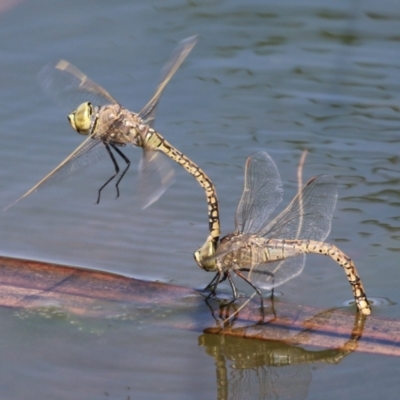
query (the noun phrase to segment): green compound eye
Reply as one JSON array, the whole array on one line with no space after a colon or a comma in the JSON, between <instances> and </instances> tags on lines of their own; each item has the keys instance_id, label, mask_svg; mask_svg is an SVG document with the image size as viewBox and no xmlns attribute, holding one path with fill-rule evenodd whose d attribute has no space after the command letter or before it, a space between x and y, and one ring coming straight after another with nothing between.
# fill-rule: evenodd
<instances>
[{"instance_id":1,"label":"green compound eye","mask_svg":"<svg viewBox=\"0 0 400 400\"><path fill-rule=\"evenodd\" d=\"M75 111L68 115L68 119L73 129L79 133L83 135L88 135L91 125L91 117L93 113L93 108L90 102L85 102L80 105Z\"/></svg>"}]
</instances>

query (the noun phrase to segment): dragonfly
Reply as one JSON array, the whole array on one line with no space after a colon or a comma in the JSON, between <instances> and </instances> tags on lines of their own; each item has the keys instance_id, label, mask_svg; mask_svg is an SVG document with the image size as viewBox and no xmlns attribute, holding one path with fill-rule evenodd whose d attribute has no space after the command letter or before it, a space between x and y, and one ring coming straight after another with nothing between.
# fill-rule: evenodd
<instances>
[{"instance_id":1,"label":"dragonfly","mask_svg":"<svg viewBox=\"0 0 400 400\"><path fill-rule=\"evenodd\" d=\"M139 113L132 112L122 106L103 88L66 60L45 66L38 75L39 82L44 92L54 98L58 103L71 109L80 104L68 117L71 128L87 138L71 154L41 180L13 203L5 208L7 209L36 191L80 171L108 153L114 167L114 173L98 190L97 203L100 202L101 192L111 181L115 181L116 193L119 198L119 185L129 168L130 161L121 149L127 145L141 147L143 151L139 166L138 191L143 200L144 209L159 199L172 183L174 174L172 167L166 161L162 153L180 165L193 176L205 191L208 207L209 235L204 245L195 254L195 258L204 258L208 255L212 255L218 242L220 230L217 194L213 183L200 167L169 143L154 129L155 111L162 93L168 83L195 45L197 41L197 36L192 36L180 42L174 51L169 61L164 67L161 80L153 96ZM121 171L117 156L126 164Z\"/></svg>"},{"instance_id":2,"label":"dragonfly","mask_svg":"<svg viewBox=\"0 0 400 400\"><path fill-rule=\"evenodd\" d=\"M235 231L223 237L213 257L215 264L202 269L217 273L206 288L211 290L210 296L214 294L219 283L228 279L233 292L234 301L237 297L237 290L232 279L232 272L251 285L259 296L263 307L262 295L259 288L272 289L288 281L301 273L305 264L305 255L311 253L329 256L343 268L351 286L358 310L366 316L372 312L362 283L353 261L334 245L324 242L331 229L331 222L337 199L337 186L333 177L326 175L320 175L311 179L294 198L284 211L268 222L270 216L282 199L283 191L279 172L272 158L265 152L258 152L247 159L245 167L245 176L244 189L236 212L235 223Z\"/></svg>"}]
</instances>

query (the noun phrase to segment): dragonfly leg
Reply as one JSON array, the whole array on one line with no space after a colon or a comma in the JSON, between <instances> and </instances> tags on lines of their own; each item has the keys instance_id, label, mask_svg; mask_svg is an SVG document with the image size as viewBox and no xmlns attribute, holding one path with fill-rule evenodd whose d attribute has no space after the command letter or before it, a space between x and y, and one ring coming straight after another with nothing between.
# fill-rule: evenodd
<instances>
[{"instance_id":1,"label":"dragonfly leg","mask_svg":"<svg viewBox=\"0 0 400 400\"><path fill-rule=\"evenodd\" d=\"M206 287L204 290L205 291L209 289L210 289L210 293L207 297L206 300L210 298L211 296L215 296L216 294L216 289L219 283L225 280L226 278L226 273L223 274L225 275L221 277L222 273L223 272L218 271L212 280Z\"/></svg>"},{"instance_id":2,"label":"dragonfly leg","mask_svg":"<svg viewBox=\"0 0 400 400\"><path fill-rule=\"evenodd\" d=\"M229 276L227 272L226 271L220 280L219 280L218 284L224 282Z\"/></svg>"},{"instance_id":3,"label":"dragonfly leg","mask_svg":"<svg viewBox=\"0 0 400 400\"><path fill-rule=\"evenodd\" d=\"M267 271L257 271L258 274L263 274L268 276L272 278L272 287L270 297L271 300L273 300L274 296L274 280L275 276L274 273ZM251 272L251 269L247 268L241 268L240 271ZM253 284L252 286L254 287Z\"/></svg>"},{"instance_id":4,"label":"dragonfly leg","mask_svg":"<svg viewBox=\"0 0 400 400\"><path fill-rule=\"evenodd\" d=\"M235 274L247 282L256 292L259 295L261 304L262 314L264 314L264 307L262 294L260 290L248 279L238 270L234 270Z\"/></svg>"},{"instance_id":5,"label":"dragonfly leg","mask_svg":"<svg viewBox=\"0 0 400 400\"><path fill-rule=\"evenodd\" d=\"M206 287L204 290L205 291L209 289L211 290L210 294L208 295L206 299L216 295L216 289L219 284L227 279L229 280L231 287L233 291L234 299L228 303L223 306L228 305L230 304L237 299L237 291L235 286L229 273L227 272L221 273L223 272L218 271L212 280Z\"/></svg>"},{"instance_id":6,"label":"dragonfly leg","mask_svg":"<svg viewBox=\"0 0 400 400\"><path fill-rule=\"evenodd\" d=\"M233 295L233 299L229 304L233 302L237 299L237 290L235 285L230 274L229 273L225 273L226 276L225 279L228 278L230 285L232 289Z\"/></svg>"},{"instance_id":7,"label":"dragonfly leg","mask_svg":"<svg viewBox=\"0 0 400 400\"><path fill-rule=\"evenodd\" d=\"M101 192L107 184L111 181L118 175L119 171L119 167L117 162L110 148L109 144L105 143L103 143L113 163L115 170L115 171L114 175L109 178L100 188L98 191L98 196L96 204L99 204L100 200ZM119 195L118 186L117 189L117 198Z\"/></svg>"},{"instance_id":8,"label":"dragonfly leg","mask_svg":"<svg viewBox=\"0 0 400 400\"><path fill-rule=\"evenodd\" d=\"M221 272L217 272L215 276L214 276L212 280L204 289L204 291L208 291L206 290L211 289L211 291L215 293L216 286L219 284L220 280Z\"/></svg>"},{"instance_id":9,"label":"dragonfly leg","mask_svg":"<svg viewBox=\"0 0 400 400\"><path fill-rule=\"evenodd\" d=\"M119 154L119 155L125 162L127 164L125 168L122 172L117 181L115 187L116 185L117 195L117 199L119 196L119 184L122 179L126 173L130 166L130 161L120 149L118 149L118 147L112 144L109 145Z\"/></svg>"},{"instance_id":10,"label":"dragonfly leg","mask_svg":"<svg viewBox=\"0 0 400 400\"><path fill-rule=\"evenodd\" d=\"M225 303L220 307L225 307L231 305L237 298L237 290L236 288L229 272L223 272L225 273L221 276L222 272L218 272L216 276L217 277L214 277L213 281L217 279L215 278L218 277L218 281L213 284L213 288L211 293L210 294L207 298L208 299L211 295L215 295L215 290L218 284L228 279L233 293L233 299L230 301Z\"/></svg>"}]
</instances>

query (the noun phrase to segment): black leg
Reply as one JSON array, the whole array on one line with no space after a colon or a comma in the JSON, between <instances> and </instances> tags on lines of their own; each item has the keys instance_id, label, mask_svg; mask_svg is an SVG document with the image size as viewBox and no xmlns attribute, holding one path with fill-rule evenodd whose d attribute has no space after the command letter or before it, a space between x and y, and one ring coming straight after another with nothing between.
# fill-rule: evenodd
<instances>
[{"instance_id":1,"label":"black leg","mask_svg":"<svg viewBox=\"0 0 400 400\"><path fill-rule=\"evenodd\" d=\"M234 270L235 273L249 284L256 292L259 295L260 299L262 314L263 320L264 318L264 307L262 295L261 291L249 280L238 270Z\"/></svg>"},{"instance_id":2,"label":"black leg","mask_svg":"<svg viewBox=\"0 0 400 400\"><path fill-rule=\"evenodd\" d=\"M257 271L258 274L264 274L272 278L272 286L271 293L270 297L272 301L274 297L274 274L272 272L266 271ZM240 270L246 272L250 272L250 269L248 268L244 268Z\"/></svg>"},{"instance_id":3,"label":"black leg","mask_svg":"<svg viewBox=\"0 0 400 400\"><path fill-rule=\"evenodd\" d=\"M204 291L208 290L208 289L212 290L210 291L215 294L215 290L218 284L222 281L226 279L224 276L222 280L220 280L221 274L221 272L217 272L213 279L212 280L204 289Z\"/></svg>"},{"instance_id":4,"label":"black leg","mask_svg":"<svg viewBox=\"0 0 400 400\"><path fill-rule=\"evenodd\" d=\"M235 301L237 298L237 290L235 285L230 274L228 273L227 272L227 277L229 281L230 285L232 289L233 295L233 300L231 301Z\"/></svg>"},{"instance_id":5,"label":"black leg","mask_svg":"<svg viewBox=\"0 0 400 400\"><path fill-rule=\"evenodd\" d=\"M127 164L125 168L118 179L115 186L116 186L117 194L117 199L119 196L119 187L118 187L120 182L126 173L130 166L130 161L118 147L112 144L109 145L119 154L119 155L125 162Z\"/></svg>"},{"instance_id":6,"label":"black leg","mask_svg":"<svg viewBox=\"0 0 400 400\"><path fill-rule=\"evenodd\" d=\"M222 278L220 279L218 284L223 282L229 277L229 273L225 272Z\"/></svg>"},{"instance_id":7,"label":"black leg","mask_svg":"<svg viewBox=\"0 0 400 400\"><path fill-rule=\"evenodd\" d=\"M237 298L237 290L236 288L229 272L224 272L222 276L222 272L217 272L213 279L210 283L205 289L211 288L211 292L210 293L207 297L207 299L211 297L211 296L215 296L215 291L219 283L220 283L228 279L233 293L233 299L230 301L222 305L224 307L229 305L233 303Z\"/></svg>"},{"instance_id":8,"label":"black leg","mask_svg":"<svg viewBox=\"0 0 400 400\"><path fill-rule=\"evenodd\" d=\"M107 184L111 181L118 175L119 171L119 167L111 150L108 143L103 142L104 145L113 163L115 170L115 171L114 175L109 178L100 188L98 191L98 196L96 204L99 204L100 200L101 192ZM117 197L119 196L118 187L117 189Z\"/></svg>"},{"instance_id":9,"label":"black leg","mask_svg":"<svg viewBox=\"0 0 400 400\"><path fill-rule=\"evenodd\" d=\"M213 279L212 280L206 287L204 290L205 291L209 289L210 289L210 293L209 294L206 298L207 301L211 296L215 296L215 290L218 285L219 281L220 283L221 272L217 272Z\"/></svg>"},{"instance_id":10,"label":"black leg","mask_svg":"<svg viewBox=\"0 0 400 400\"><path fill-rule=\"evenodd\" d=\"M226 274L225 272L224 280L227 278L229 281L231 288L232 288L233 296L232 300L224 304L223 307L228 306L235 302L238 297L237 294L237 290L235 285L229 272L227 272Z\"/></svg>"}]
</instances>

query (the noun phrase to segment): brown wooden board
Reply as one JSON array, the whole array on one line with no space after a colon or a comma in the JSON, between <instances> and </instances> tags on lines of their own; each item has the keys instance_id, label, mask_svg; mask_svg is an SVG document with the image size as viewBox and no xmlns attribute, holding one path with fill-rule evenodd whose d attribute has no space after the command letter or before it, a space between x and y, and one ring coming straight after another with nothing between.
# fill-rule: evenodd
<instances>
[{"instance_id":1,"label":"brown wooden board","mask_svg":"<svg viewBox=\"0 0 400 400\"><path fill-rule=\"evenodd\" d=\"M4 257L0 257L0 306L15 308L32 309L57 305L66 311L75 315L98 318L108 318L123 306L127 306L140 309L144 307L161 309L176 310L175 315L183 310L177 319L173 316L160 319L152 322L183 329L263 340L277 340L288 344L316 346L326 348L341 348L348 340L352 340L351 351L355 350L364 352L400 356L400 321L375 316L361 317L355 310L351 313L340 310L325 310L275 301L273 306L266 300L264 323L260 325L260 311L257 297L240 311L237 316L227 322L222 321L246 299L241 299L233 306L220 308L217 301L211 300L207 306L202 295L193 289L157 282L145 281L105 272L41 262Z\"/></svg>"}]
</instances>

